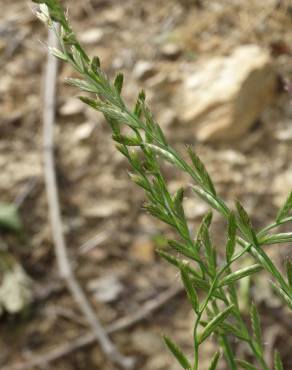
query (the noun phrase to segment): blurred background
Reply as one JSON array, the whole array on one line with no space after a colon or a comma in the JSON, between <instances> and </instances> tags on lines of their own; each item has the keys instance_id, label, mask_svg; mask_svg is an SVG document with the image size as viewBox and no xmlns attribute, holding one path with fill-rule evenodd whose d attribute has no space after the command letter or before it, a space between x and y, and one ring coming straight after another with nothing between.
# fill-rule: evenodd
<instances>
[{"instance_id":1,"label":"blurred background","mask_svg":"<svg viewBox=\"0 0 292 370\"><path fill-rule=\"evenodd\" d=\"M111 77L121 70L125 75L124 98L132 105L139 90L145 88L151 109L170 142L183 154L186 144L192 144L206 165L221 196L231 204L239 198L251 215L255 226L260 227L271 221L292 186L292 105L290 96L292 71L292 6L289 0L147 0L72 0L61 2L66 6L75 31L88 53L101 57L102 66ZM37 356L44 357L43 367L56 370L99 369L112 370L116 367L107 361L94 341L71 349L70 353L48 363L45 356L53 351L68 346L89 331L75 303L58 276L52 241L44 183L42 157L42 93L46 56L46 29L34 16L32 3L23 0L1 1L0 21L0 250L1 258L0 301L0 367L9 370L22 370L21 365ZM166 240L171 234L167 227L153 219L141 209L145 200L143 192L130 182L127 173L128 165L114 147L109 130L101 116L75 99L79 92L63 83L65 77L74 76L69 66L61 65L59 70L56 115L56 165L64 230L72 264L102 323L107 326L119 319L137 313L146 302L157 300L162 292L178 283L177 273L155 254L155 248L166 248ZM112 338L123 353L137 356L139 370L175 370L179 367L163 346L161 334L170 334L188 353L192 351L192 311L184 295L179 293L154 313L128 328L115 332ZM249 298L256 298L262 316L267 358L271 364L273 348L279 348L287 370L292 368L291 345L292 321L269 287L267 275L259 273L255 283L247 281L239 287L243 312L248 313ZM206 205L189 193L185 203L188 220L195 230L207 209ZM267 254L281 267L291 251L290 246L267 247ZM165 170L171 190L187 185L190 179L166 166ZM215 216L213 230L219 251L224 244L223 221ZM202 369L207 368L215 345L209 342L202 356ZM239 355L247 356L245 347L234 343Z\"/></svg>"}]
</instances>

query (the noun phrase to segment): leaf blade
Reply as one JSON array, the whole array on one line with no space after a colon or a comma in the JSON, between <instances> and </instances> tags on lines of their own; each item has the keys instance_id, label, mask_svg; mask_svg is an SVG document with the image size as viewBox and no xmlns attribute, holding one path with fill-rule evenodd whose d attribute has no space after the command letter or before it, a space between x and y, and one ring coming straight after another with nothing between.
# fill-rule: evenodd
<instances>
[{"instance_id":1,"label":"leaf blade","mask_svg":"<svg viewBox=\"0 0 292 370\"><path fill-rule=\"evenodd\" d=\"M185 268L183 266L180 271L181 271L181 278L184 285L185 289L187 293L188 298L195 312L198 313L199 309L199 302L197 294L193 286L192 280L190 279L188 274Z\"/></svg>"},{"instance_id":2,"label":"leaf blade","mask_svg":"<svg viewBox=\"0 0 292 370\"><path fill-rule=\"evenodd\" d=\"M279 353L277 350L274 353L274 364L275 370L284 370L283 364Z\"/></svg>"},{"instance_id":3,"label":"leaf blade","mask_svg":"<svg viewBox=\"0 0 292 370\"><path fill-rule=\"evenodd\" d=\"M165 336L164 337L164 341L166 345L180 364L185 370L187 370L191 369L191 365L186 357L182 351L169 337Z\"/></svg>"},{"instance_id":4,"label":"leaf blade","mask_svg":"<svg viewBox=\"0 0 292 370\"><path fill-rule=\"evenodd\" d=\"M292 192L291 190L287 197L283 205L278 212L276 219L277 224L279 222L287 216L292 208Z\"/></svg>"},{"instance_id":5,"label":"leaf blade","mask_svg":"<svg viewBox=\"0 0 292 370\"><path fill-rule=\"evenodd\" d=\"M215 370L217 366L220 356L220 352L218 350L214 355L211 361L211 363L208 369L209 370Z\"/></svg>"},{"instance_id":6,"label":"leaf blade","mask_svg":"<svg viewBox=\"0 0 292 370\"><path fill-rule=\"evenodd\" d=\"M220 287L222 287L226 285L229 285L245 277L249 276L262 270L264 268L259 264L255 264L238 270L229 274L222 279L218 285Z\"/></svg>"},{"instance_id":7,"label":"leaf blade","mask_svg":"<svg viewBox=\"0 0 292 370\"><path fill-rule=\"evenodd\" d=\"M224 310L215 316L207 325L204 329L202 333L199 335L198 342L200 344L206 339L207 339L212 332L217 328L220 323L224 321L229 314L230 314L234 307L234 305L230 305Z\"/></svg>"},{"instance_id":8,"label":"leaf blade","mask_svg":"<svg viewBox=\"0 0 292 370\"><path fill-rule=\"evenodd\" d=\"M259 314L256 307L254 303L252 303L251 308L251 315L250 313L251 319L253 334L255 341L256 344L261 353L263 353L263 346L261 328L260 319Z\"/></svg>"}]
</instances>

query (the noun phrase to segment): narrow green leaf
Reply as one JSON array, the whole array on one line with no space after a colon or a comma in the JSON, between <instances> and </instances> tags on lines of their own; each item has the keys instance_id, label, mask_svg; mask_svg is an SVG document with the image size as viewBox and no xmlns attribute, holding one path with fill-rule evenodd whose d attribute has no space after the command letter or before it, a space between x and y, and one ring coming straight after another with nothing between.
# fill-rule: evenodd
<instances>
[{"instance_id":1,"label":"narrow green leaf","mask_svg":"<svg viewBox=\"0 0 292 370\"><path fill-rule=\"evenodd\" d=\"M128 147L123 146L125 145L119 144L118 143L115 145L117 150L123 155L127 158L129 159L129 152L127 148Z\"/></svg>"},{"instance_id":2,"label":"narrow green leaf","mask_svg":"<svg viewBox=\"0 0 292 370\"><path fill-rule=\"evenodd\" d=\"M157 250L157 252L161 257L174 266L179 269L183 266L186 271L191 275L192 275L191 279L194 285L197 289L200 289L206 292L208 292L210 288L210 286L209 282L201 278L198 272L187 263L184 261L166 252L161 250ZM217 289L214 293L214 296L219 299L223 301L224 301L224 297Z\"/></svg>"},{"instance_id":3,"label":"narrow green leaf","mask_svg":"<svg viewBox=\"0 0 292 370\"><path fill-rule=\"evenodd\" d=\"M88 105L92 108L96 110L98 110L98 109L100 105L100 103L98 101L85 96L79 96L78 98L84 103Z\"/></svg>"},{"instance_id":4,"label":"narrow green leaf","mask_svg":"<svg viewBox=\"0 0 292 370\"><path fill-rule=\"evenodd\" d=\"M236 360L236 362L240 365L242 369L247 370L259 370L259 369L255 367L255 366L248 362L244 360Z\"/></svg>"},{"instance_id":5,"label":"narrow green leaf","mask_svg":"<svg viewBox=\"0 0 292 370\"><path fill-rule=\"evenodd\" d=\"M219 340L220 342L220 346L222 346L224 351L224 355L226 359L228 365L228 369L233 370L237 370L237 366L235 360L235 355L230 343L225 335L224 336L223 334Z\"/></svg>"},{"instance_id":6,"label":"narrow green leaf","mask_svg":"<svg viewBox=\"0 0 292 370\"><path fill-rule=\"evenodd\" d=\"M140 175L138 175L134 173L129 173L131 180L139 186L143 188L147 191L151 191L150 186L147 180L147 179Z\"/></svg>"},{"instance_id":7,"label":"narrow green leaf","mask_svg":"<svg viewBox=\"0 0 292 370\"><path fill-rule=\"evenodd\" d=\"M226 259L228 263L231 260L235 250L236 242L236 232L237 228L235 215L232 211L229 215L228 220L228 231L226 247Z\"/></svg>"},{"instance_id":8,"label":"narrow green leaf","mask_svg":"<svg viewBox=\"0 0 292 370\"><path fill-rule=\"evenodd\" d=\"M179 217L183 220L185 219L185 215L182 202L183 204L184 192L184 188L179 188L181 189L178 189L173 198L173 202L176 213L178 216Z\"/></svg>"},{"instance_id":9,"label":"narrow green leaf","mask_svg":"<svg viewBox=\"0 0 292 370\"><path fill-rule=\"evenodd\" d=\"M121 131L121 127L119 121L115 119L113 119L106 115L104 115L107 122L110 126L114 135L120 135ZM99 110L99 107L97 107L97 110ZM126 157L129 159L129 158L127 155Z\"/></svg>"},{"instance_id":10,"label":"narrow green leaf","mask_svg":"<svg viewBox=\"0 0 292 370\"><path fill-rule=\"evenodd\" d=\"M142 107L146 97L144 90L141 90L141 91L138 96L134 110L134 115L135 115L139 118L141 117L142 111Z\"/></svg>"},{"instance_id":11,"label":"narrow green leaf","mask_svg":"<svg viewBox=\"0 0 292 370\"><path fill-rule=\"evenodd\" d=\"M119 73L116 77L114 81L114 85L118 93L121 94L123 85L124 78L123 74Z\"/></svg>"},{"instance_id":12,"label":"narrow green leaf","mask_svg":"<svg viewBox=\"0 0 292 370\"><path fill-rule=\"evenodd\" d=\"M249 339L249 335L245 335L242 331L241 328L238 328L231 324L226 322L221 322L218 326L214 331L220 335L228 334L229 333L233 335L243 341L248 341ZM207 321L201 320L200 319L200 324L204 327L206 327L208 323ZM208 317L212 317L211 313L209 311L208 313ZM208 311L207 309L206 307L206 311Z\"/></svg>"},{"instance_id":13,"label":"narrow green leaf","mask_svg":"<svg viewBox=\"0 0 292 370\"><path fill-rule=\"evenodd\" d=\"M249 276L262 270L262 266L259 264L255 264L238 270L229 274L222 279L218 285L218 287L220 287L234 283L234 282L243 278Z\"/></svg>"},{"instance_id":14,"label":"narrow green leaf","mask_svg":"<svg viewBox=\"0 0 292 370\"><path fill-rule=\"evenodd\" d=\"M65 54L60 50L54 47L49 47L49 50L52 55L61 60L67 62L68 60L68 58L66 54Z\"/></svg>"},{"instance_id":15,"label":"narrow green leaf","mask_svg":"<svg viewBox=\"0 0 292 370\"><path fill-rule=\"evenodd\" d=\"M234 284L229 284L227 287L227 289L229 293L230 302L235 305L235 306L239 311L238 294L237 289L236 289Z\"/></svg>"},{"instance_id":16,"label":"narrow green leaf","mask_svg":"<svg viewBox=\"0 0 292 370\"><path fill-rule=\"evenodd\" d=\"M199 335L198 342L200 344L211 335L211 334L227 317L230 314L234 307L234 305L231 305L228 307L213 318L207 325L204 329L202 333Z\"/></svg>"},{"instance_id":17,"label":"narrow green leaf","mask_svg":"<svg viewBox=\"0 0 292 370\"><path fill-rule=\"evenodd\" d=\"M279 353L276 349L274 352L274 364L275 370L284 370L283 364Z\"/></svg>"},{"instance_id":18,"label":"narrow green leaf","mask_svg":"<svg viewBox=\"0 0 292 370\"><path fill-rule=\"evenodd\" d=\"M277 215L276 220L277 224L279 222L287 216L292 208L292 192L291 190L283 205L280 209Z\"/></svg>"},{"instance_id":19,"label":"narrow green leaf","mask_svg":"<svg viewBox=\"0 0 292 370\"><path fill-rule=\"evenodd\" d=\"M94 56L91 62L91 68L94 73L96 73L98 69L99 69L101 64L100 65L100 61L99 57L95 56L95 58Z\"/></svg>"},{"instance_id":20,"label":"narrow green leaf","mask_svg":"<svg viewBox=\"0 0 292 370\"><path fill-rule=\"evenodd\" d=\"M270 234L266 235L259 240L259 243L262 245L269 245L274 244L287 243L292 241L292 235L291 231L286 233Z\"/></svg>"},{"instance_id":21,"label":"narrow green leaf","mask_svg":"<svg viewBox=\"0 0 292 370\"><path fill-rule=\"evenodd\" d=\"M141 145L141 141L139 137L133 136L117 135L113 134L115 135L112 135L113 140L119 143L123 144L127 146L139 146Z\"/></svg>"},{"instance_id":22,"label":"narrow green leaf","mask_svg":"<svg viewBox=\"0 0 292 370\"><path fill-rule=\"evenodd\" d=\"M219 326L219 328L222 328L224 334L229 333L230 333L236 337L243 341L248 341L249 339L249 335L246 334L248 333L244 333L241 328L237 328L237 327L231 324L226 322L222 322Z\"/></svg>"},{"instance_id":23,"label":"narrow green leaf","mask_svg":"<svg viewBox=\"0 0 292 370\"><path fill-rule=\"evenodd\" d=\"M279 286L273 282L270 282L274 290L277 294L288 306L292 311L292 301L291 296L290 296Z\"/></svg>"},{"instance_id":24,"label":"narrow green leaf","mask_svg":"<svg viewBox=\"0 0 292 370\"><path fill-rule=\"evenodd\" d=\"M241 231L248 240L250 242L254 244L258 245L256 234L253 228L249 217L247 213L238 200L236 203L237 212L238 211L240 226Z\"/></svg>"},{"instance_id":25,"label":"narrow green leaf","mask_svg":"<svg viewBox=\"0 0 292 370\"><path fill-rule=\"evenodd\" d=\"M175 207L180 207L183 201L184 195L184 188L179 188L175 194L173 198L173 200Z\"/></svg>"},{"instance_id":26,"label":"narrow green leaf","mask_svg":"<svg viewBox=\"0 0 292 370\"><path fill-rule=\"evenodd\" d=\"M171 248L185 256L191 259L193 259L197 261L200 261L200 257L198 253L197 253L195 249L191 249L189 248L185 245L174 240L168 240L168 243Z\"/></svg>"},{"instance_id":27,"label":"narrow green leaf","mask_svg":"<svg viewBox=\"0 0 292 370\"><path fill-rule=\"evenodd\" d=\"M98 93L98 92L95 86L92 85L88 82L84 80L73 78L67 78L65 79L66 83L67 83L84 91L94 93Z\"/></svg>"},{"instance_id":28,"label":"narrow green leaf","mask_svg":"<svg viewBox=\"0 0 292 370\"><path fill-rule=\"evenodd\" d=\"M171 218L165 213L163 209L162 210L159 206L152 204L146 204L142 207L147 211L153 216L168 224L172 226L176 226Z\"/></svg>"},{"instance_id":29,"label":"narrow green leaf","mask_svg":"<svg viewBox=\"0 0 292 370\"><path fill-rule=\"evenodd\" d=\"M199 303L196 291L195 290L191 279L190 279L186 269L183 266L181 269L181 278L183 282L185 289L187 293L188 298L190 301L195 312L198 313L199 307Z\"/></svg>"},{"instance_id":30,"label":"narrow green leaf","mask_svg":"<svg viewBox=\"0 0 292 370\"><path fill-rule=\"evenodd\" d=\"M216 191L212 181L204 165L196 153L189 147L188 147L187 151L195 168L197 172L198 177L200 178L202 183L213 196L216 196Z\"/></svg>"},{"instance_id":31,"label":"narrow green leaf","mask_svg":"<svg viewBox=\"0 0 292 370\"><path fill-rule=\"evenodd\" d=\"M190 363L182 351L169 337L165 336L164 335L164 340L166 345L183 368L187 370L190 370L192 367Z\"/></svg>"},{"instance_id":32,"label":"narrow green leaf","mask_svg":"<svg viewBox=\"0 0 292 370\"><path fill-rule=\"evenodd\" d=\"M213 213L214 212L210 211L205 214L199 227L199 230L203 229L205 226L208 230L210 228L212 221L213 217ZM200 234L200 231L197 233Z\"/></svg>"},{"instance_id":33,"label":"narrow green leaf","mask_svg":"<svg viewBox=\"0 0 292 370\"><path fill-rule=\"evenodd\" d=\"M258 348L260 349L261 353L263 352L262 337L261 331L260 318L256 307L254 303L252 303L251 307L251 311L250 316L251 314L251 319L253 334L254 338Z\"/></svg>"},{"instance_id":34,"label":"narrow green leaf","mask_svg":"<svg viewBox=\"0 0 292 370\"><path fill-rule=\"evenodd\" d=\"M211 361L211 363L208 369L209 370L215 370L217 367L220 356L220 352L218 350L214 355Z\"/></svg>"},{"instance_id":35,"label":"narrow green leaf","mask_svg":"<svg viewBox=\"0 0 292 370\"><path fill-rule=\"evenodd\" d=\"M204 280L200 278L200 276L198 272L196 270L189 266L189 264L182 260L162 250L157 250L157 253L164 259L169 263L173 265L179 269L181 269L182 266L186 269L188 273L192 274L195 279L197 279L202 282L202 286L206 289L210 288L209 287L208 283L206 284L204 284Z\"/></svg>"},{"instance_id":36,"label":"narrow green leaf","mask_svg":"<svg viewBox=\"0 0 292 370\"><path fill-rule=\"evenodd\" d=\"M159 139L160 143L164 145L164 146L168 146L165 136L161 128L158 123L155 122L155 129L157 136Z\"/></svg>"},{"instance_id":37,"label":"narrow green leaf","mask_svg":"<svg viewBox=\"0 0 292 370\"><path fill-rule=\"evenodd\" d=\"M192 190L203 200L207 203L214 209L225 216L227 218L230 212L226 205L225 204L220 198L216 197L211 193L197 186L191 185Z\"/></svg>"},{"instance_id":38,"label":"narrow green leaf","mask_svg":"<svg viewBox=\"0 0 292 370\"><path fill-rule=\"evenodd\" d=\"M147 143L147 147L154 151L157 155L159 155L165 159L167 161L172 164L173 164L178 167L181 167L180 163L179 163L173 154L166 150L158 146L153 144Z\"/></svg>"},{"instance_id":39,"label":"narrow green leaf","mask_svg":"<svg viewBox=\"0 0 292 370\"><path fill-rule=\"evenodd\" d=\"M290 260L287 260L286 263L286 268L288 281L291 288L292 290L292 264Z\"/></svg>"},{"instance_id":40,"label":"narrow green leaf","mask_svg":"<svg viewBox=\"0 0 292 370\"><path fill-rule=\"evenodd\" d=\"M206 235L203 235L206 233L206 229L208 230L210 227L212 221L213 215L212 211L209 211L203 218L199 226L195 242L195 243L200 249L202 242L203 244L204 237L206 237Z\"/></svg>"},{"instance_id":41,"label":"narrow green leaf","mask_svg":"<svg viewBox=\"0 0 292 370\"><path fill-rule=\"evenodd\" d=\"M73 45L71 48L73 59L81 74L82 72L83 74L85 66L84 61L81 54L77 48Z\"/></svg>"},{"instance_id":42,"label":"narrow green leaf","mask_svg":"<svg viewBox=\"0 0 292 370\"><path fill-rule=\"evenodd\" d=\"M21 222L17 207L12 203L1 203L0 201L0 229L3 229L15 232L21 232L22 228L22 222Z\"/></svg>"},{"instance_id":43,"label":"narrow green leaf","mask_svg":"<svg viewBox=\"0 0 292 370\"><path fill-rule=\"evenodd\" d=\"M204 247L208 266L210 273L214 276L216 272L216 251L212 243L208 227L205 223L202 223L202 224L199 231L200 231L200 236L201 242Z\"/></svg>"},{"instance_id":44,"label":"narrow green leaf","mask_svg":"<svg viewBox=\"0 0 292 370\"><path fill-rule=\"evenodd\" d=\"M202 243L203 243L206 249L209 255L212 248L212 243L209 230L210 225L207 223L208 221L207 219L210 213L202 220L202 222L200 225L197 237L197 241L198 240Z\"/></svg>"}]
</instances>

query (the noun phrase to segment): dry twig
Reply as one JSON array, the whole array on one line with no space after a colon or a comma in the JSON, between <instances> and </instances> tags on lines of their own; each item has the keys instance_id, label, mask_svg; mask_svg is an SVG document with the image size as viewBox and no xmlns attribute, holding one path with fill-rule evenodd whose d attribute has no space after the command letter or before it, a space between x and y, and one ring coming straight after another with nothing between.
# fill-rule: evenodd
<instances>
[{"instance_id":1,"label":"dry twig","mask_svg":"<svg viewBox=\"0 0 292 370\"><path fill-rule=\"evenodd\" d=\"M56 79L57 75L57 60L49 52L45 80L44 103L43 121L44 125L43 139L44 151L44 169L50 217L56 255L60 274L85 317L89 324L92 330L93 336L99 343L103 351L109 359L119 365L124 369L131 369L133 366L133 359L125 357L119 353L96 317L95 313L74 274L70 265L63 232L57 185L54 162L54 156L53 135L55 112ZM57 47L57 38L54 30L49 29L48 44L53 47ZM55 27L60 27L56 23Z\"/></svg>"},{"instance_id":2,"label":"dry twig","mask_svg":"<svg viewBox=\"0 0 292 370\"><path fill-rule=\"evenodd\" d=\"M68 355L73 352L85 346L92 344L96 339L95 335L91 332L87 333L74 339L69 342L59 346L55 349L45 354L33 357L33 358L25 362L18 363L4 368L1 370L27 370L36 367L43 367L48 364L57 360L58 359ZM117 320L106 328L107 334L111 334L124 329L130 328L135 324L149 317L152 313L160 308L184 290L181 285L176 285L169 288L154 298L143 305L138 312Z\"/></svg>"}]
</instances>

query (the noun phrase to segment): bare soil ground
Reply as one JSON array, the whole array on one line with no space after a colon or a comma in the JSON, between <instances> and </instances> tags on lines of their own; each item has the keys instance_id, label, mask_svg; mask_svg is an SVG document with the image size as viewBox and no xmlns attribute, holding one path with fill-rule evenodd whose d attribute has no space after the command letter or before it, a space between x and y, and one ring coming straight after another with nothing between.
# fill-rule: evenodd
<instances>
[{"instance_id":1,"label":"bare soil ground","mask_svg":"<svg viewBox=\"0 0 292 370\"><path fill-rule=\"evenodd\" d=\"M152 108L172 144L182 152L186 143L194 144L210 172L222 196L231 203L237 197L245 204L256 226L262 226L272 219L281 201L292 187L292 106L284 92L241 141L230 143L198 144L190 127L182 126L177 120L171 102L171 92L179 86L180 72L184 65L214 56L225 55L238 45L254 43L270 50L279 75L292 78L292 9L286 1L226 0L181 1L177 0L144 1L134 0L73 0L66 2L74 28L91 55L99 55L106 71L112 76L119 70L125 73L125 98L132 104L139 88L145 88ZM177 283L176 273L155 255L155 247L164 247L169 230L143 212L144 193L128 180L126 163L116 150L111 140L110 133L102 117L79 105L75 90L63 84L64 77L73 76L69 67L60 68L56 136L57 169L65 233L76 273L89 295L100 319L106 325L121 317L136 313L144 302L155 297L166 288ZM58 280L48 216L43 177L42 156L41 88L46 55L46 31L33 14L29 2L18 0L11 2L2 0L0 8L0 201L12 202L32 183L31 189L20 209L26 235L22 240L5 232L0 237L38 287L38 299L23 315L1 317L0 367L29 359L37 354L45 354L88 331L73 300ZM113 335L113 339L122 352L137 356L139 370L176 370L178 366L162 345L161 334L171 334L187 351L191 351L193 316L184 295L179 295L145 321ZM291 343L291 319L269 287L266 275L260 276L248 293L261 302L267 357L271 363L272 350L276 347L280 350L287 370L292 368ZM116 367L107 362L97 346L93 344L72 352L45 367L58 370L99 369L111 370ZM185 204L189 220L196 228L206 208L190 194ZM153 75L140 81L134 73L137 61L154 62ZM289 246L268 249L269 254L281 267L292 252ZM171 187L188 184L189 179L166 167ZM224 239L222 220L215 218L214 233L219 245ZM211 342L206 347L202 369L207 366L213 347ZM178 45L177 53L170 54L164 46L170 43ZM98 283L105 287L107 295L96 288ZM90 247L87 242L97 236L98 240ZM242 305L249 298L243 290ZM244 354L245 348L238 346L239 353Z\"/></svg>"}]
</instances>

